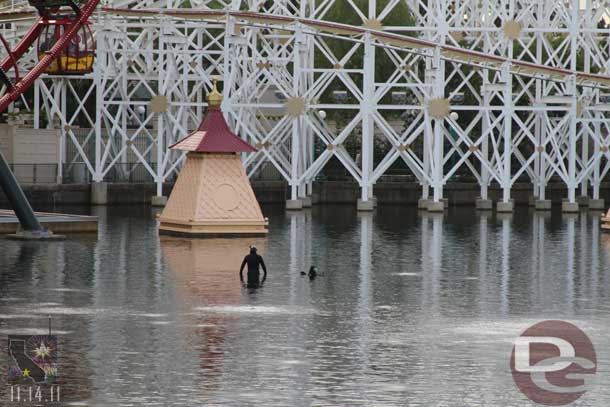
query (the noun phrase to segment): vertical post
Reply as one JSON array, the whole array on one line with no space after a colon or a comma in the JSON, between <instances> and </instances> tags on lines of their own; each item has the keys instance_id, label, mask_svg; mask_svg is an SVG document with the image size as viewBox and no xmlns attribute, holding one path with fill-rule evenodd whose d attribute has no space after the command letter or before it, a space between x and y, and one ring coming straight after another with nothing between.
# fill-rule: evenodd
<instances>
[{"instance_id":1,"label":"vertical post","mask_svg":"<svg viewBox=\"0 0 610 407\"><path fill-rule=\"evenodd\" d=\"M444 184L444 135L445 117L435 117L432 121L431 125L432 129L432 150L431 173L433 192L433 202L428 203L428 210L437 212L444 210L443 194ZM441 46L444 46L449 32L449 25L446 20L446 16L445 11L449 5L446 0L440 0L436 5L439 17L438 38L439 46L436 47L432 59L432 71L434 76L432 86L432 97L438 99L443 99L445 96L445 63L441 56Z\"/></svg>"},{"instance_id":2,"label":"vertical post","mask_svg":"<svg viewBox=\"0 0 610 407\"><path fill-rule=\"evenodd\" d=\"M308 55L309 48L308 39L300 30L296 39L294 40L302 42L298 49L298 55L296 56L299 60L299 95L305 95L308 88L307 75L309 74ZM309 165L309 129L305 124L304 120L300 119L299 123L301 148L300 146L300 166L299 179L301 174L305 173ZM299 185L298 194L304 208L312 206L308 199L307 188L307 179L302 179ZM306 18L306 1L301 0L298 15L302 18Z\"/></svg>"},{"instance_id":3,"label":"vertical post","mask_svg":"<svg viewBox=\"0 0 610 407\"><path fill-rule=\"evenodd\" d=\"M482 114L482 132L483 136L481 142L481 155L483 161L489 161L489 138L494 136L489 133L494 131L490 127L491 103L492 93L488 87L490 83L489 76L489 70L485 69L482 72L483 100L484 110ZM477 209L491 209L491 202L488 202L488 189L490 181L490 175L487 167L482 161L481 166L480 200L477 204ZM489 36L484 35L484 46L485 52L492 52L493 47ZM485 2L484 7L481 11L487 15L489 12L489 3Z\"/></svg>"},{"instance_id":4,"label":"vertical post","mask_svg":"<svg viewBox=\"0 0 610 407\"><path fill-rule=\"evenodd\" d=\"M106 69L108 55L106 52L106 33L103 29L97 32L97 53L94 66L93 77L95 88L96 107L95 116L95 167L92 174L93 182L91 186L91 205L106 205L108 201L107 190L107 185L103 182L104 178L102 147L102 122L103 118L102 109L104 105L104 87L105 85L103 76Z\"/></svg>"},{"instance_id":5,"label":"vertical post","mask_svg":"<svg viewBox=\"0 0 610 407\"><path fill-rule=\"evenodd\" d=\"M563 202L562 209L565 212L578 212L578 204L576 200L577 177L576 173L577 137L578 103L576 76L572 76L570 81L571 101L569 113L568 155L567 153L568 163L568 180L567 184L568 192L567 202ZM572 0L571 5L572 16L570 33L571 37L571 71L577 71L577 59L579 31L579 16L580 0Z\"/></svg>"},{"instance_id":6,"label":"vertical post","mask_svg":"<svg viewBox=\"0 0 610 407\"><path fill-rule=\"evenodd\" d=\"M358 201L358 210L369 211L374 209L372 182L374 143L374 131L373 112L375 100L375 50L370 32L366 32L364 38L364 56L363 67L364 71L363 84L363 94L361 104L362 119L361 164L361 197ZM375 1L369 1L369 16L375 16Z\"/></svg>"},{"instance_id":7,"label":"vertical post","mask_svg":"<svg viewBox=\"0 0 610 407\"><path fill-rule=\"evenodd\" d=\"M444 211L443 195L444 183L444 128L445 118L435 117L432 123L433 128L432 133L433 138L432 143L432 161L431 165L432 169L433 202L428 205L428 209L432 211ZM434 97L439 99L445 97L445 67L444 62L441 58L441 50L439 46L434 50L433 67L435 74L433 89ZM444 44L447 27L445 22L443 22L443 36L441 42Z\"/></svg>"},{"instance_id":8,"label":"vertical post","mask_svg":"<svg viewBox=\"0 0 610 407\"><path fill-rule=\"evenodd\" d=\"M489 109L490 107L491 93L488 88L489 82L489 73L486 69L483 74L483 104L485 109L482 114L482 129L483 137L481 143L481 153L483 160L487 161L489 156L489 137L493 137L489 133L490 129L489 126L491 113ZM482 201L488 201L489 171L487 166L482 163L481 170L480 197Z\"/></svg>"},{"instance_id":9,"label":"vertical post","mask_svg":"<svg viewBox=\"0 0 610 407\"><path fill-rule=\"evenodd\" d=\"M105 33L102 29L97 32L97 55L95 62L93 74L93 78L95 85L95 96L96 100L95 119L95 168L93 176L93 182L96 183L102 182L103 178L102 157L102 116L103 96L104 90L101 75L104 70L102 66L103 61L105 61L105 49L104 45L105 39Z\"/></svg>"},{"instance_id":10,"label":"vertical post","mask_svg":"<svg viewBox=\"0 0 610 407\"><path fill-rule=\"evenodd\" d=\"M581 163L587 163L589 160L590 152L589 127L592 121L592 115L588 114L588 120L586 124L587 131L581 130L582 143L581 158ZM589 73L591 72L591 53L588 47L584 47L584 72ZM593 177L590 173L586 178L583 178L581 185L581 197L588 197L588 183L592 181ZM586 0L585 11L585 21L592 21L593 18L592 13L594 8L590 0ZM593 96L593 89L583 88L583 93L586 100L591 100ZM594 159L599 150L595 149L593 153L592 158Z\"/></svg>"},{"instance_id":11,"label":"vertical post","mask_svg":"<svg viewBox=\"0 0 610 407\"><path fill-rule=\"evenodd\" d=\"M302 143L300 138L302 117L303 112L292 111L288 113L292 116L291 153L291 158L290 162L291 166L290 175L290 199L287 203L287 209L302 209L302 202L299 198L299 182L301 153ZM301 73L301 52L303 37L301 25L297 24L294 35L293 60L292 95L293 101L303 97L300 87ZM305 103L304 98L301 102Z\"/></svg>"},{"instance_id":12,"label":"vertical post","mask_svg":"<svg viewBox=\"0 0 610 407\"><path fill-rule=\"evenodd\" d=\"M543 80L535 80L535 98L534 109L535 120L534 127L534 134L536 142L536 150L534 162L533 198L541 201L545 200L546 172L545 165L545 160L543 155L545 138L544 140L545 127L543 122L544 112L541 108L541 101L543 93ZM536 35L536 60L540 62L543 58L543 36L539 31ZM536 24L538 28L544 27L544 2L539 2L537 7ZM539 204L534 201L534 205L538 208Z\"/></svg>"},{"instance_id":13,"label":"vertical post","mask_svg":"<svg viewBox=\"0 0 610 407\"><path fill-rule=\"evenodd\" d=\"M156 183L156 196L159 197L163 196L163 191L162 191L164 175L163 161L164 143L164 134L165 130L164 125L164 120L163 113L159 113L158 116L157 143L157 147L156 151L157 161L155 181Z\"/></svg>"},{"instance_id":14,"label":"vertical post","mask_svg":"<svg viewBox=\"0 0 610 407\"><path fill-rule=\"evenodd\" d=\"M34 85L34 121L33 125L34 129L39 129L40 127L40 83L41 79L39 78L35 80Z\"/></svg>"},{"instance_id":15,"label":"vertical post","mask_svg":"<svg viewBox=\"0 0 610 407\"><path fill-rule=\"evenodd\" d=\"M427 124L429 117L424 108L423 115L424 122L423 149L423 172L431 179L431 163L430 165L432 140L433 136L430 130L432 127ZM424 177L421 184L422 186L422 196L418 203L418 209L427 209L428 205L427 203L430 195L430 185L427 179ZM425 58L425 85L432 85L434 82L434 76L432 70L432 63L430 58Z\"/></svg>"},{"instance_id":16,"label":"vertical post","mask_svg":"<svg viewBox=\"0 0 610 407\"><path fill-rule=\"evenodd\" d=\"M504 91L503 122L504 120L503 133L502 180L501 184L502 192L502 200L498 203L497 210L500 212L512 212L513 206L511 199L512 175L511 162L513 153L512 132L513 99L512 88L512 76L508 64L505 64L502 70L505 83ZM512 57L512 41L509 44L509 57Z\"/></svg>"},{"instance_id":17,"label":"vertical post","mask_svg":"<svg viewBox=\"0 0 610 407\"><path fill-rule=\"evenodd\" d=\"M60 134L61 136L60 141L59 158L57 178L58 178L58 183L61 183L63 179L63 166L66 160L66 156L67 142L66 132L69 131L67 127L67 92L66 79L64 78L54 80L59 88L61 115L61 121L60 125L61 127Z\"/></svg>"},{"instance_id":18,"label":"vertical post","mask_svg":"<svg viewBox=\"0 0 610 407\"><path fill-rule=\"evenodd\" d=\"M581 148L581 162L586 164L589 160L589 136L584 130L581 134L582 139ZM580 191L580 196L586 199L588 196L588 183L590 179L590 175L583 178L580 185L581 193Z\"/></svg>"},{"instance_id":19,"label":"vertical post","mask_svg":"<svg viewBox=\"0 0 610 407\"><path fill-rule=\"evenodd\" d=\"M372 43L371 35L367 32L364 37L364 83L362 95L361 109L362 113L362 168L361 195L360 199L361 203L360 209L365 209L366 204L372 196L372 186L371 182L373 167L374 131L373 116L372 112L375 94L375 48Z\"/></svg>"},{"instance_id":20,"label":"vertical post","mask_svg":"<svg viewBox=\"0 0 610 407\"><path fill-rule=\"evenodd\" d=\"M162 192L163 180L163 168L164 138L165 133L164 122L164 113L158 112L157 117L156 161L157 160L155 173L156 195L157 199L153 199L153 205L157 206L158 201L163 194ZM159 59L157 63L158 65L158 85L157 89L159 94L166 94L165 89L168 89L164 82L165 80L169 80L168 75L168 67L164 64L168 63L168 58L165 57L165 49L172 47L164 42L163 37L167 33L166 30L162 28L161 35L158 43ZM161 26L165 28L165 23L170 24L164 21L161 21ZM188 67L184 67L183 69L188 69Z\"/></svg>"},{"instance_id":21,"label":"vertical post","mask_svg":"<svg viewBox=\"0 0 610 407\"><path fill-rule=\"evenodd\" d=\"M600 175L601 157L597 160L593 172L593 187L592 197L595 201L600 199L600 185L601 179ZM596 111L594 122L594 130L595 134L594 141L594 154L602 156L603 154L601 151L601 145L599 142L599 138L601 135L601 129L600 122L602 118L600 113Z\"/></svg>"}]
</instances>

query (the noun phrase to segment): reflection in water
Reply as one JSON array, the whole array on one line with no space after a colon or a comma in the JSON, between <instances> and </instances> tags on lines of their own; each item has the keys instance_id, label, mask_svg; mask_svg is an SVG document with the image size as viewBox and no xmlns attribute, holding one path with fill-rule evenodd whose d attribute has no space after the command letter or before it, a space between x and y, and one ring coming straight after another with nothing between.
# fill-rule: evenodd
<instances>
[{"instance_id":1,"label":"reflection in water","mask_svg":"<svg viewBox=\"0 0 610 407\"><path fill-rule=\"evenodd\" d=\"M61 334L61 359L67 397L86 405L298 405L455 405L457 399L468 405L523 405L523 398L514 387L507 363L514 337L537 319L570 319L590 334L598 350L600 366L607 364L610 337L609 300L610 239L599 231L599 217L584 212L576 215L518 210L511 216L454 207L442 215L395 207L379 207L375 213L358 214L350 208L326 206L288 214L270 207L270 236L262 240L240 239L191 240L157 236L154 212L147 208L93 208L101 223L97 238L78 235L64 242L42 245L3 241L0 262L0 349L6 349L6 334L45 331L47 314L52 314L56 331ZM270 270L264 289L244 290L239 283L239 266L251 243L259 248ZM601 382L580 405L607 405L610 400L605 391L609 378L601 375ZM322 275L313 281L299 275L314 264ZM0 400L5 400L6 390L0 385ZM0 364L6 365L6 355L0 351Z\"/></svg>"},{"instance_id":2,"label":"reflection in water","mask_svg":"<svg viewBox=\"0 0 610 407\"><path fill-rule=\"evenodd\" d=\"M502 249L501 260L501 312L503 315L507 315L509 311L509 301L508 297L509 293L510 269L510 246L511 228L512 214L498 213L498 218L501 222L501 245Z\"/></svg>"},{"instance_id":3,"label":"reflection in water","mask_svg":"<svg viewBox=\"0 0 610 407\"><path fill-rule=\"evenodd\" d=\"M223 363L225 355L225 341L233 334L240 316L219 312L205 312L212 310L217 306L237 305L241 304L242 289L238 276L238 268L242 258L249 252L250 245L257 246L260 255L265 256L265 239L208 239L204 240L175 238L160 236L163 256L167 263L169 271L173 274L177 297L193 306L200 305L194 309L191 325L192 331L185 333L193 338L194 346L199 353L200 371L207 379L201 384L206 393L218 390L223 372ZM255 290L247 290L250 295L255 295Z\"/></svg>"}]
</instances>

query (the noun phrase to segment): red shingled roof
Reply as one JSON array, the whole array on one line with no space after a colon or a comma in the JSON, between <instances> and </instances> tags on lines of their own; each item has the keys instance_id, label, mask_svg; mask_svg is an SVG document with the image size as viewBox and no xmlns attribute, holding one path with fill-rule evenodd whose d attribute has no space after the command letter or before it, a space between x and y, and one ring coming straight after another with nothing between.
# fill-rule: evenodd
<instances>
[{"instance_id":1,"label":"red shingled roof","mask_svg":"<svg viewBox=\"0 0 610 407\"><path fill-rule=\"evenodd\" d=\"M236 135L230 130L219 107L208 107L203 119L198 129L190 135L179 141L169 148L189 151L208 152L253 152L257 151L256 149Z\"/></svg>"}]
</instances>

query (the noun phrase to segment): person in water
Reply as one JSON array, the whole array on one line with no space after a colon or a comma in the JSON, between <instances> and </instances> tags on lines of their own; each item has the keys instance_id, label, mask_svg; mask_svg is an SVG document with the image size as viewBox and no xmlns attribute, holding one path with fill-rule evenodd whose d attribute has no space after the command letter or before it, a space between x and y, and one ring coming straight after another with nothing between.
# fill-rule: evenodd
<instances>
[{"instance_id":1,"label":"person in water","mask_svg":"<svg viewBox=\"0 0 610 407\"><path fill-rule=\"evenodd\" d=\"M257 254L257 249L254 247L250 247L250 254L246 255L241 265L240 272L240 280L243 284L243 270L246 264L248 265L247 280L247 288L257 288L263 284L266 280L267 274L266 266L262 257ZM263 266L262 267L264 273L263 275L262 282L260 279L259 266Z\"/></svg>"},{"instance_id":2,"label":"person in water","mask_svg":"<svg viewBox=\"0 0 610 407\"><path fill-rule=\"evenodd\" d=\"M310 280L314 280L317 276L317 271L316 267L312 266L311 266L308 273L308 276Z\"/></svg>"}]
</instances>

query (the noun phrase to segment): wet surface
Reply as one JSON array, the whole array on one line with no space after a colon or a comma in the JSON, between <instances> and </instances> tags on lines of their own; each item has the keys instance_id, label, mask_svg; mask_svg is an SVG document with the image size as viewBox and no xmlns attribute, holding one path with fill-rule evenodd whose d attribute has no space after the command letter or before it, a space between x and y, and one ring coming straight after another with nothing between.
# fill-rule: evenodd
<instances>
[{"instance_id":1,"label":"wet surface","mask_svg":"<svg viewBox=\"0 0 610 407\"><path fill-rule=\"evenodd\" d=\"M575 406L606 406L610 404L610 237L599 230L599 214L584 212L578 215L540 214L520 207L513 215L502 216L466 208L453 209L443 215L433 215L410 208L381 207L373 214L357 214L353 208L339 206L289 213L274 207L263 208L271 223L268 239L197 240L157 237L154 209L146 208L96 208L92 214L100 216L99 235L73 235L67 241L42 244L0 240L0 400L6 400L7 335L46 333L49 314L60 341L60 367L64 405L161 406L231 405L356 406L531 406L513 383L509 363L513 340L530 325L543 319L566 319L587 332L597 349L598 382ZM252 291L239 286L238 268L251 243L256 244L270 269L265 287ZM314 282L299 274L315 264L321 274Z\"/></svg>"}]
</instances>

